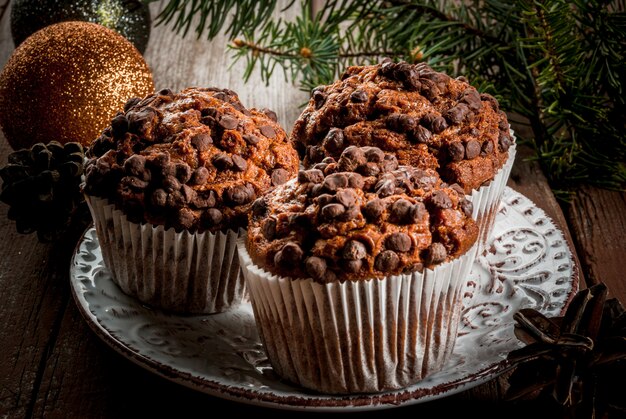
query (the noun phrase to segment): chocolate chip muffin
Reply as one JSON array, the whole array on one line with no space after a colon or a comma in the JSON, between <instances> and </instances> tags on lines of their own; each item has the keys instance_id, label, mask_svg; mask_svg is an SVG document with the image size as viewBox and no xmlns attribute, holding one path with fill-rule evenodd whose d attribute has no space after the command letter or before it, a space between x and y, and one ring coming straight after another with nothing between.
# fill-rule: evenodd
<instances>
[{"instance_id":1,"label":"chocolate chip muffin","mask_svg":"<svg viewBox=\"0 0 626 419\"><path fill-rule=\"evenodd\" d=\"M294 125L291 135L307 167L320 161L327 156L338 157L342 150L351 145L378 147L386 151L394 152L401 164L437 170L446 182L459 184L468 193L491 180L508 157L508 149L512 143L506 114L499 109L498 102L489 94L481 94L463 78L454 79L423 64L394 63L389 60L378 65L349 67L337 82L314 89L308 105Z\"/></svg>"},{"instance_id":2,"label":"chocolate chip muffin","mask_svg":"<svg viewBox=\"0 0 626 419\"><path fill-rule=\"evenodd\" d=\"M329 156L336 158L348 146L375 146L395 154L400 164L436 170L445 182L459 185L476 205L474 216L479 222L485 240L493 225L493 219L512 166L515 153L514 140L505 114L494 97L480 93L462 77L454 79L443 73L435 71L424 63L412 65L405 62L397 63L387 60L377 65L349 67L339 80L330 85L314 89L309 103L294 125L291 136L306 166L309 167ZM479 192L484 197L475 197Z\"/></svg>"},{"instance_id":3,"label":"chocolate chip muffin","mask_svg":"<svg viewBox=\"0 0 626 419\"><path fill-rule=\"evenodd\" d=\"M119 113L90 149L90 159L86 165L86 194L109 199L134 222L145 222L174 228L178 231L216 231L246 227L247 213L253 200L273 186L281 184L297 174L298 158L284 131L276 121L275 113L268 110L245 109L234 92L227 89L190 88L177 93L166 89L140 100L132 99L126 104L125 111Z\"/></svg>"},{"instance_id":4,"label":"chocolate chip muffin","mask_svg":"<svg viewBox=\"0 0 626 419\"><path fill-rule=\"evenodd\" d=\"M349 146L337 160L329 156L309 169L300 171L298 178L258 199L254 205L248 233L248 251L256 264L277 275L312 279L322 282L361 280L420 270L451 260L466 252L476 240L478 229L471 216L472 206L458 185L449 186L442 182L434 170L399 165L395 156L383 153L379 148Z\"/></svg>"},{"instance_id":5,"label":"chocolate chip muffin","mask_svg":"<svg viewBox=\"0 0 626 419\"><path fill-rule=\"evenodd\" d=\"M105 263L111 271L114 280L125 292L154 307L185 313L210 313L223 311L241 301L246 291L236 252L236 239L245 233L248 212L254 200L272 188L296 176L299 163L297 154L271 110L246 109L232 90L213 88L189 88L177 93L167 89L141 99L131 99L89 149L84 190L93 216Z\"/></svg>"},{"instance_id":6,"label":"chocolate chip muffin","mask_svg":"<svg viewBox=\"0 0 626 419\"><path fill-rule=\"evenodd\" d=\"M337 158L329 157L300 172L298 176L255 201L251 212L247 238L238 242L239 255L260 333L273 368L283 378L316 391L346 394L391 390L409 385L440 369L453 351L461 309L461 297L477 248L478 227L471 217L472 207L460 186L444 183L434 170L399 165L396 156L378 148L349 146Z\"/></svg>"}]
</instances>

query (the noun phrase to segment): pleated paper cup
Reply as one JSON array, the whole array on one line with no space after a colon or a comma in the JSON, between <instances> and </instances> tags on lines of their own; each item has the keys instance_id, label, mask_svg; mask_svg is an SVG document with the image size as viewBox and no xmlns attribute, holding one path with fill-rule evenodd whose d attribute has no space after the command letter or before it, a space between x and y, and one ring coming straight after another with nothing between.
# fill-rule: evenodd
<instances>
[{"instance_id":1,"label":"pleated paper cup","mask_svg":"<svg viewBox=\"0 0 626 419\"><path fill-rule=\"evenodd\" d=\"M239 239L238 246L240 261L250 295L256 323L269 360L274 370L280 377L303 387L323 393L338 394L372 393L402 388L415 383L443 368L453 351L462 309L462 297L477 246L458 259L438 266L433 270L369 280L337 282L322 284L309 279L294 279L273 275L253 263L246 248L244 239Z\"/></svg>"},{"instance_id":2,"label":"pleated paper cup","mask_svg":"<svg viewBox=\"0 0 626 419\"><path fill-rule=\"evenodd\" d=\"M92 196L86 196L96 229L105 264L110 271L114 282L127 294L152 307L179 313L204 314L222 312L241 303L246 295L245 281L240 268L236 244L238 239L245 236L245 230L210 233L177 232L172 228L166 230L163 225L141 224L130 222L125 215L107 200Z\"/></svg>"},{"instance_id":3,"label":"pleated paper cup","mask_svg":"<svg viewBox=\"0 0 626 419\"><path fill-rule=\"evenodd\" d=\"M478 240L480 253L485 249L494 226L496 216L500 206L502 196L510 175L514 162L516 154L516 146L515 141L508 151L509 155L505 163L495 175L493 180L488 184L472 191L467 197L473 204L473 211L472 216L477 222L479 229L479 235ZM510 135L514 138L512 130Z\"/></svg>"}]
</instances>

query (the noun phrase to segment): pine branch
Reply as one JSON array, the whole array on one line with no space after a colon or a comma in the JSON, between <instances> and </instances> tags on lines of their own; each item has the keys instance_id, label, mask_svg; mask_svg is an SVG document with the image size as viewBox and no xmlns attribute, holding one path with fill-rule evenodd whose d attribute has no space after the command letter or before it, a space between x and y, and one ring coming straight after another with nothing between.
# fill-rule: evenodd
<instances>
[{"instance_id":1,"label":"pine branch","mask_svg":"<svg viewBox=\"0 0 626 419\"><path fill-rule=\"evenodd\" d=\"M299 6L303 13L293 21L273 20L272 13L280 6L276 0L170 0L158 17L158 23L174 22L174 29L185 34L194 25L198 37L206 31L209 38L222 31L234 40L231 45L234 60L246 60L245 79L257 70L267 83L276 69L282 69L286 78L298 83L303 90L333 82L348 65L373 63L386 56L411 62L426 61L436 69L454 75L465 75L478 89L495 94L502 108L526 117L535 135L531 142L555 192L566 191L582 181L609 188L626 188L626 106L626 0L522 0L515 2L499 0L468 0L461 2L446 2L438 0L328 0L318 13L312 15L310 1L290 1L285 7Z\"/></svg>"}]
</instances>

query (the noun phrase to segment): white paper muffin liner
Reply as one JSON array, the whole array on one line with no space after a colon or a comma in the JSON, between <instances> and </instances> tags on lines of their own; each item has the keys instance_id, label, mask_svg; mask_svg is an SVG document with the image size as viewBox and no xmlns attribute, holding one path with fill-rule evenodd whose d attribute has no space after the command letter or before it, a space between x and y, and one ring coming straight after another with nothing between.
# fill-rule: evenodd
<instances>
[{"instance_id":1,"label":"white paper muffin liner","mask_svg":"<svg viewBox=\"0 0 626 419\"><path fill-rule=\"evenodd\" d=\"M473 204L473 211L472 216L477 222L479 229L479 235L478 240L480 254L485 248L494 226L496 215L499 209L503 192L508 181L514 162L516 154L516 146L515 141L508 150L509 156L505 163L495 175L493 180L489 184L472 191L467 197ZM513 130L510 134L514 139Z\"/></svg>"},{"instance_id":2,"label":"white paper muffin liner","mask_svg":"<svg viewBox=\"0 0 626 419\"><path fill-rule=\"evenodd\" d=\"M222 312L242 302L246 294L245 283L239 264L236 245L238 238L245 237L245 230L212 233L208 232L201 233L177 232L172 228L166 230L163 225L141 224L130 222L123 213L107 200L92 196L86 196L96 229L105 264L111 272L113 280L125 293L152 307L180 313L203 314Z\"/></svg>"},{"instance_id":3,"label":"white paper muffin liner","mask_svg":"<svg viewBox=\"0 0 626 419\"><path fill-rule=\"evenodd\" d=\"M462 257L437 267L433 270L364 281L350 281L322 284L309 279L292 279L273 275L253 263L245 247L245 239L239 239L238 244L239 257L248 288L258 330L274 371L281 377L303 387L324 393L341 394L369 393L402 388L414 383L442 369L453 351L462 308L462 296L477 249L476 245Z\"/></svg>"}]
</instances>

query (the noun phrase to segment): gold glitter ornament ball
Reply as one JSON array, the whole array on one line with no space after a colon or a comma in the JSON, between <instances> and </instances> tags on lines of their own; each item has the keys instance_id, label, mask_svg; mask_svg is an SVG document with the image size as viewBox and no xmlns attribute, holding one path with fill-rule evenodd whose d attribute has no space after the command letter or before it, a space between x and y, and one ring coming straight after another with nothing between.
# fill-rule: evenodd
<instances>
[{"instance_id":1,"label":"gold glitter ornament ball","mask_svg":"<svg viewBox=\"0 0 626 419\"><path fill-rule=\"evenodd\" d=\"M53 139L62 143L77 141L87 146L97 137L118 111L122 110L126 101L133 97L142 97L155 91L151 72L139 51L124 37L98 24L85 22L64 22L45 27L27 38L14 52L0 74L0 126L11 147L15 150L28 147L39 142L47 143Z\"/></svg>"}]
</instances>

